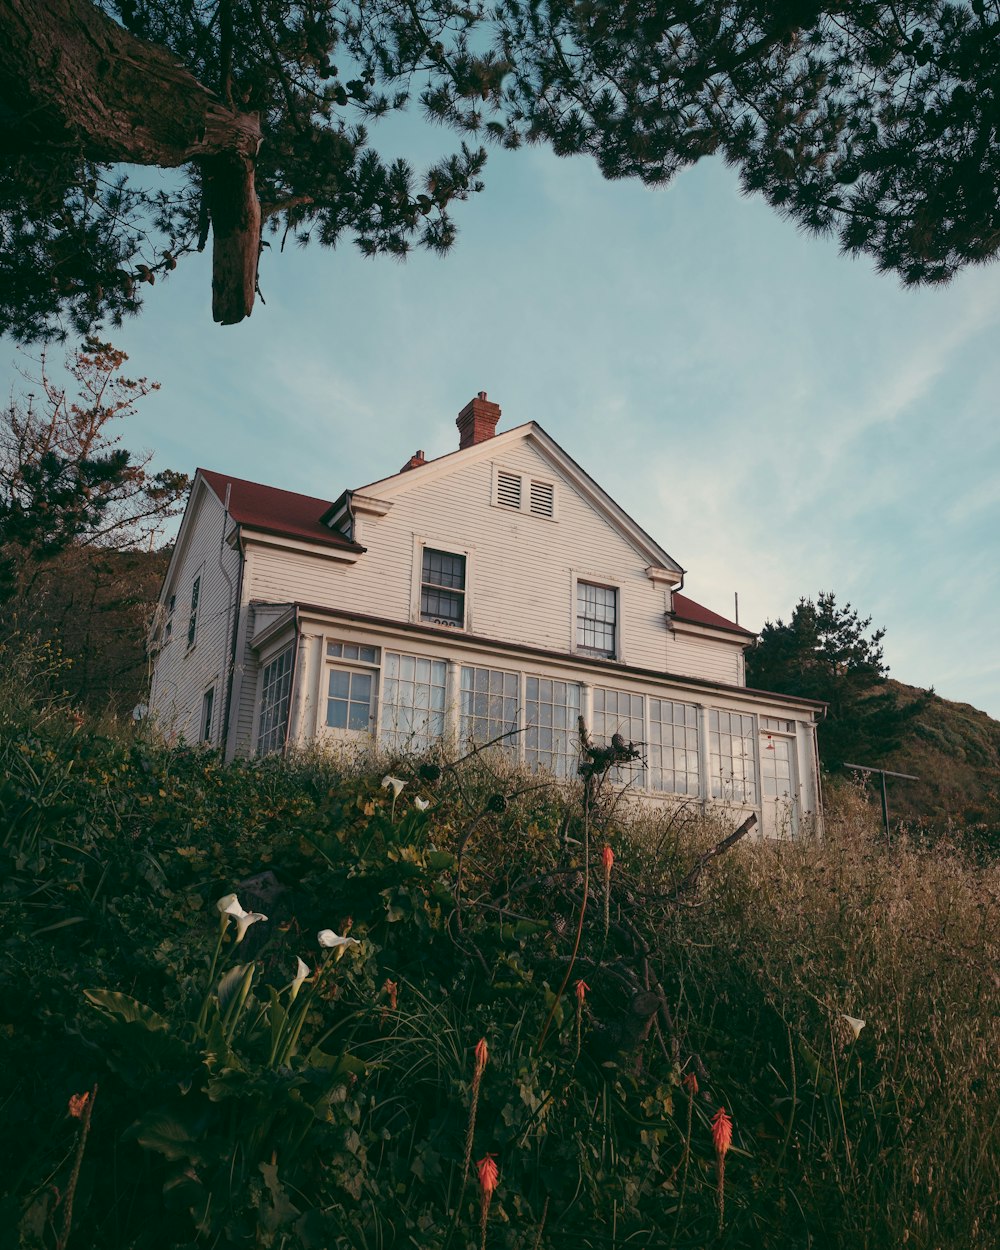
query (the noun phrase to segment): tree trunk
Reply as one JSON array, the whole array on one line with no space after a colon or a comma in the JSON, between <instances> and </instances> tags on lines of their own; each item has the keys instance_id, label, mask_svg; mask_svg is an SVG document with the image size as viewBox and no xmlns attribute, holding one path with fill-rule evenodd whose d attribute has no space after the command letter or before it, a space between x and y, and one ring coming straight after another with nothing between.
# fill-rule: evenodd
<instances>
[{"instance_id":1,"label":"tree trunk","mask_svg":"<svg viewBox=\"0 0 1000 1250\"><path fill-rule=\"evenodd\" d=\"M203 170L213 234L213 319L231 325L249 315L254 301L260 237L260 207L254 185L254 162L260 142L260 117L231 110L164 49L136 38L87 0L0 0L0 152L78 151L81 158L98 163L124 163L171 168L196 160Z\"/></svg>"}]
</instances>

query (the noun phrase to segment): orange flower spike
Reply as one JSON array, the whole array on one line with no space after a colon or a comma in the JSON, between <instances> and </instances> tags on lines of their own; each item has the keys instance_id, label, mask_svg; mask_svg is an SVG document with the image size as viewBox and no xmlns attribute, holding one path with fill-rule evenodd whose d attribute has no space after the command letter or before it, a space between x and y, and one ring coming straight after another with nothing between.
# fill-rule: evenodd
<instances>
[{"instance_id":1,"label":"orange flower spike","mask_svg":"<svg viewBox=\"0 0 1000 1250\"><path fill-rule=\"evenodd\" d=\"M575 984L575 992L578 1004L582 1007L582 1005L590 988L583 979L578 979Z\"/></svg>"},{"instance_id":2,"label":"orange flower spike","mask_svg":"<svg viewBox=\"0 0 1000 1250\"><path fill-rule=\"evenodd\" d=\"M388 999L388 1005L390 1010L395 1010L397 1006L398 984L387 977L382 987Z\"/></svg>"},{"instance_id":3,"label":"orange flower spike","mask_svg":"<svg viewBox=\"0 0 1000 1250\"><path fill-rule=\"evenodd\" d=\"M712 1139L718 1157L723 1158L730 1148L732 1140L732 1122L725 1109L720 1108L712 1118Z\"/></svg>"},{"instance_id":4,"label":"orange flower spike","mask_svg":"<svg viewBox=\"0 0 1000 1250\"><path fill-rule=\"evenodd\" d=\"M75 1094L70 1097L68 1105L68 1113L70 1117L77 1119L83 1118L86 1107L90 1097L90 1092L87 1091L81 1094Z\"/></svg>"},{"instance_id":5,"label":"orange flower spike","mask_svg":"<svg viewBox=\"0 0 1000 1250\"><path fill-rule=\"evenodd\" d=\"M486 1154L477 1164L480 1187L484 1200L488 1202L496 1188L498 1183L499 1171L493 1154Z\"/></svg>"},{"instance_id":6,"label":"orange flower spike","mask_svg":"<svg viewBox=\"0 0 1000 1250\"><path fill-rule=\"evenodd\" d=\"M481 1038L474 1048L475 1064L476 1075L481 1076L487 1064L489 1056L488 1046L485 1038Z\"/></svg>"},{"instance_id":7,"label":"orange flower spike","mask_svg":"<svg viewBox=\"0 0 1000 1250\"><path fill-rule=\"evenodd\" d=\"M601 860L604 871L605 879L609 878L611 873L614 862L614 854L610 845L605 845L601 854Z\"/></svg>"},{"instance_id":8,"label":"orange flower spike","mask_svg":"<svg viewBox=\"0 0 1000 1250\"><path fill-rule=\"evenodd\" d=\"M697 1095L699 1088L696 1074L693 1072L688 1072L682 1079L682 1083L691 1098Z\"/></svg>"}]
</instances>

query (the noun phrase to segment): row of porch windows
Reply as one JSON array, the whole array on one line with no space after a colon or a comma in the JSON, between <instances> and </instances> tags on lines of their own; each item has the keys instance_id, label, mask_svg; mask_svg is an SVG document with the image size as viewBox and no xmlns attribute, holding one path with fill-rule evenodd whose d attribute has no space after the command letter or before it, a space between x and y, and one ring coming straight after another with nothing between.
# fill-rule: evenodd
<instances>
[{"instance_id":1,"label":"row of porch windows","mask_svg":"<svg viewBox=\"0 0 1000 1250\"><path fill-rule=\"evenodd\" d=\"M345 643L328 643L324 722L331 730L363 733L379 731L380 742L391 750L424 753L442 742L447 735L449 698L448 665L442 660ZM561 779L576 776L579 760L578 721L583 703L581 684L486 667L461 665L457 678L458 730L462 743L490 743L534 770L545 768ZM591 731L594 742L608 742L614 734L642 746L643 760L614 772L613 781L655 791L694 796L702 794L698 706L610 687L592 687ZM758 801L756 717L709 708L707 729L711 798L756 805ZM257 746L258 754L282 748L287 733L292 657L291 647L264 666Z\"/></svg>"}]
</instances>

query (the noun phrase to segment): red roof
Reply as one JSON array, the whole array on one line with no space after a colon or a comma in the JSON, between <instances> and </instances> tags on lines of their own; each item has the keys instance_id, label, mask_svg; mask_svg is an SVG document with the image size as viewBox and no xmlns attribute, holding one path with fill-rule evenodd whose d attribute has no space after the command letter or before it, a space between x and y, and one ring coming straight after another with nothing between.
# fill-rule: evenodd
<instances>
[{"instance_id":1,"label":"red roof","mask_svg":"<svg viewBox=\"0 0 1000 1250\"><path fill-rule=\"evenodd\" d=\"M349 550L360 551L364 549L319 521L330 508L332 501L307 496L248 481L200 468L200 473L223 503L229 487L229 514L236 523L262 531L283 536L303 539Z\"/></svg>"},{"instance_id":2,"label":"red roof","mask_svg":"<svg viewBox=\"0 0 1000 1250\"><path fill-rule=\"evenodd\" d=\"M685 595L673 593L673 614L676 619L685 622L736 633L750 637L756 636L752 632L693 601Z\"/></svg>"}]
</instances>

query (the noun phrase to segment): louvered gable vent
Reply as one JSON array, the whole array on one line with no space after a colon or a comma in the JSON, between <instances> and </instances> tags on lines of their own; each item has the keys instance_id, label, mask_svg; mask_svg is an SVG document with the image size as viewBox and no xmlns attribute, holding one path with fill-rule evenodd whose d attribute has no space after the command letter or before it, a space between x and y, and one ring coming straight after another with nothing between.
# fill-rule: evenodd
<instances>
[{"instance_id":1,"label":"louvered gable vent","mask_svg":"<svg viewBox=\"0 0 1000 1250\"><path fill-rule=\"evenodd\" d=\"M522 484L520 476L501 470L497 473L497 505L521 510Z\"/></svg>"},{"instance_id":2,"label":"louvered gable vent","mask_svg":"<svg viewBox=\"0 0 1000 1250\"><path fill-rule=\"evenodd\" d=\"M494 470L492 502L494 506L525 513L529 512L538 517L549 520L556 520L556 490L555 483L541 479L537 480L523 474L496 466Z\"/></svg>"},{"instance_id":3,"label":"louvered gable vent","mask_svg":"<svg viewBox=\"0 0 1000 1250\"><path fill-rule=\"evenodd\" d=\"M543 517L552 518L554 514L554 486L551 482L537 481L532 480L530 484L530 509L532 513Z\"/></svg>"}]
</instances>

